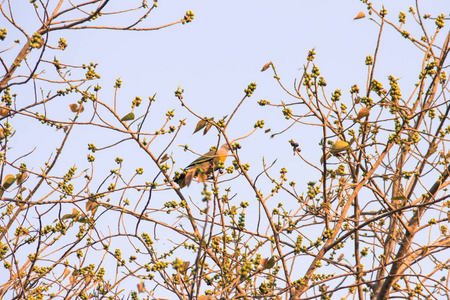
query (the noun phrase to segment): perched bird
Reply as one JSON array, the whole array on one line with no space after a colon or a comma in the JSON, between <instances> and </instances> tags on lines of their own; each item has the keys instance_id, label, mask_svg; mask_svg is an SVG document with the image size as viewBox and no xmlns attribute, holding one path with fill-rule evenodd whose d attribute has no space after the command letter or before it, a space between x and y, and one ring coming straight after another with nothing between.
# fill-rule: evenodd
<instances>
[{"instance_id":1,"label":"perched bird","mask_svg":"<svg viewBox=\"0 0 450 300\"><path fill-rule=\"evenodd\" d=\"M172 179L182 188L186 186L189 186L193 178L198 177L199 182L204 182L207 178L210 175L216 170L218 169L218 163L224 163L227 157L230 148L228 144L223 144L219 150L212 150L206 153L195 160L191 163L185 168L183 173L174 175L176 176Z\"/></svg>"}]
</instances>

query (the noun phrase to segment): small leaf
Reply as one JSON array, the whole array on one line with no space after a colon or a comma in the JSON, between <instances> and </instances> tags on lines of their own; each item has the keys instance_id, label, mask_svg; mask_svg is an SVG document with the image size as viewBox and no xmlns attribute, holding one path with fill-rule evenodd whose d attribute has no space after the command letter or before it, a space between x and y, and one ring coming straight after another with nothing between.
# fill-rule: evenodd
<instances>
[{"instance_id":1,"label":"small leaf","mask_svg":"<svg viewBox=\"0 0 450 300\"><path fill-rule=\"evenodd\" d=\"M362 107L359 112L358 111L357 118L355 119L360 120L365 117L368 117L370 113L370 109L366 107Z\"/></svg>"},{"instance_id":2,"label":"small leaf","mask_svg":"<svg viewBox=\"0 0 450 300\"><path fill-rule=\"evenodd\" d=\"M160 159L160 163L162 163L168 160L169 158L167 154L164 154L162 158Z\"/></svg>"},{"instance_id":3,"label":"small leaf","mask_svg":"<svg viewBox=\"0 0 450 300\"><path fill-rule=\"evenodd\" d=\"M268 269L272 268L275 264L275 258L273 255L267 262L266 267L264 268Z\"/></svg>"},{"instance_id":4,"label":"small leaf","mask_svg":"<svg viewBox=\"0 0 450 300\"><path fill-rule=\"evenodd\" d=\"M79 215L79 211L76 209L74 207L71 214L66 214L60 219L62 220L71 219L75 219Z\"/></svg>"},{"instance_id":5,"label":"small leaf","mask_svg":"<svg viewBox=\"0 0 450 300\"><path fill-rule=\"evenodd\" d=\"M360 11L357 15L353 20L355 20L365 18L365 16L364 12Z\"/></svg>"},{"instance_id":6,"label":"small leaf","mask_svg":"<svg viewBox=\"0 0 450 300\"><path fill-rule=\"evenodd\" d=\"M261 72L263 72L267 70L272 64L272 62L268 62L270 63L266 63L261 70Z\"/></svg>"},{"instance_id":7,"label":"small leaf","mask_svg":"<svg viewBox=\"0 0 450 300\"><path fill-rule=\"evenodd\" d=\"M92 279L92 276L90 275L85 275L84 279L86 284L89 284Z\"/></svg>"},{"instance_id":8,"label":"small leaf","mask_svg":"<svg viewBox=\"0 0 450 300\"><path fill-rule=\"evenodd\" d=\"M76 221L83 224L87 224L89 222L88 218L84 217L80 217L82 218L76 218Z\"/></svg>"},{"instance_id":9,"label":"small leaf","mask_svg":"<svg viewBox=\"0 0 450 300\"><path fill-rule=\"evenodd\" d=\"M261 268L262 266L264 269L267 264L268 258L262 258L260 261Z\"/></svg>"},{"instance_id":10,"label":"small leaf","mask_svg":"<svg viewBox=\"0 0 450 300\"><path fill-rule=\"evenodd\" d=\"M146 291L145 286L143 281L139 282L141 283L138 283L137 287L138 291L138 293L142 293L142 292Z\"/></svg>"},{"instance_id":11,"label":"small leaf","mask_svg":"<svg viewBox=\"0 0 450 300\"><path fill-rule=\"evenodd\" d=\"M183 268L182 273L185 274L190 265L190 262L188 261L184 261L183 264Z\"/></svg>"},{"instance_id":12,"label":"small leaf","mask_svg":"<svg viewBox=\"0 0 450 300\"><path fill-rule=\"evenodd\" d=\"M89 211L96 207L97 205L98 204L94 201L88 200L86 203L86 210Z\"/></svg>"},{"instance_id":13,"label":"small leaf","mask_svg":"<svg viewBox=\"0 0 450 300\"><path fill-rule=\"evenodd\" d=\"M63 279L65 279L70 273L70 269L67 267L66 267L63 274Z\"/></svg>"},{"instance_id":14,"label":"small leaf","mask_svg":"<svg viewBox=\"0 0 450 300\"><path fill-rule=\"evenodd\" d=\"M272 129L267 129L266 128L265 133L269 133L271 130Z\"/></svg>"},{"instance_id":15,"label":"small leaf","mask_svg":"<svg viewBox=\"0 0 450 300\"><path fill-rule=\"evenodd\" d=\"M2 185L5 190L9 188L16 180L16 176L12 175L13 174L9 174L4 177L3 185Z\"/></svg>"},{"instance_id":16,"label":"small leaf","mask_svg":"<svg viewBox=\"0 0 450 300\"><path fill-rule=\"evenodd\" d=\"M74 113L76 113L78 109L78 105L76 104L70 104L69 106L71 111Z\"/></svg>"},{"instance_id":17,"label":"small leaf","mask_svg":"<svg viewBox=\"0 0 450 300\"><path fill-rule=\"evenodd\" d=\"M335 155L343 151L350 149L350 146L348 142L340 140L338 140L331 146L331 150L330 150L333 155Z\"/></svg>"},{"instance_id":18,"label":"small leaf","mask_svg":"<svg viewBox=\"0 0 450 300\"><path fill-rule=\"evenodd\" d=\"M16 176L18 186L19 185L23 182L28 178L28 174L26 171L22 173L18 173Z\"/></svg>"},{"instance_id":19,"label":"small leaf","mask_svg":"<svg viewBox=\"0 0 450 300\"><path fill-rule=\"evenodd\" d=\"M261 266L265 269L269 269L273 267L275 264L275 257L273 256L269 258L267 258L261 259L261 263L260 261Z\"/></svg>"},{"instance_id":20,"label":"small leaf","mask_svg":"<svg viewBox=\"0 0 450 300\"><path fill-rule=\"evenodd\" d=\"M1 128L0 131L0 140L4 138L5 138L6 134L5 133L5 128Z\"/></svg>"},{"instance_id":21,"label":"small leaf","mask_svg":"<svg viewBox=\"0 0 450 300\"><path fill-rule=\"evenodd\" d=\"M195 129L193 133L194 134L202 129L206 126L207 122L208 121L202 120L200 120L197 124Z\"/></svg>"},{"instance_id":22,"label":"small leaf","mask_svg":"<svg viewBox=\"0 0 450 300\"><path fill-rule=\"evenodd\" d=\"M73 218L72 214L66 214L62 216L61 221L65 221L64 220Z\"/></svg>"},{"instance_id":23,"label":"small leaf","mask_svg":"<svg viewBox=\"0 0 450 300\"><path fill-rule=\"evenodd\" d=\"M95 213L98 207L98 203L94 201L89 200L89 201L86 202L86 211L91 211L93 216L94 214L95 216Z\"/></svg>"},{"instance_id":24,"label":"small leaf","mask_svg":"<svg viewBox=\"0 0 450 300\"><path fill-rule=\"evenodd\" d=\"M207 135L205 134L209 131L212 126L212 124L210 123L208 123L205 128L203 134L203 135Z\"/></svg>"},{"instance_id":25,"label":"small leaf","mask_svg":"<svg viewBox=\"0 0 450 300\"><path fill-rule=\"evenodd\" d=\"M4 106L0 106L0 116L4 117L8 115L9 114L9 110Z\"/></svg>"},{"instance_id":26,"label":"small leaf","mask_svg":"<svg viewBox=\"0 0 450 300\"><path fill-rule=\"evenodd\" d=\"M393 197L392 200L406 200L406 197L403 195L400 195Z\"/></svg>"},{"instance_id":27,"label":"small leaf","mask_svg":"<svg viewBox=\"0 0 450 300\"><path fill-rule=\"evenodd\" d=\"M129 113L122 118L121 121L127 121L134 120L135 116L133 112L131 112Z\"/></svg>"},{"instance_id":28,"label":"small leaf","mask_svg":"<svg viewBox=\"0 0 450 300\"><path fill-rule=\"evenodd\" d=\"M73 284L77 281L76 280L75 275L74 277L73 275L69 277L70 283Z\"/></svg>"},{"instance_id":29,"label":"small leaf","mask_svg":"<svg viewBox=\"0 0 450 300\"><path fill-rule=\"evenodd\" d=\"M320 163L323 165L325 161L329 159L331 157L331 153L329 152L327 152L325 156L325 159L323 155L321 156Z\"/></svg>"}]
</instances>

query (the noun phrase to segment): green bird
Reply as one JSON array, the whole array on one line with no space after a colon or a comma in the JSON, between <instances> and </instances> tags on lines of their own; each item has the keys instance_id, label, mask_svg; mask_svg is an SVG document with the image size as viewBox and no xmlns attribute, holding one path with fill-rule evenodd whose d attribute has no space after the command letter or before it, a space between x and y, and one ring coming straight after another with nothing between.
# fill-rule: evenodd
<instances>
[{"instance_id":1,"label":"green bird","mask_svg":"<svg viewBox=\"0 0 450 300\"><path fill-rule=\"evenodd\" d=\"M218 169L218 165L224 163L228 155L230 148L228 144L223 144L219 150L212 150L206 153L195 160L191 163L185 168L183 173L174 175L176 176L172 179L182 188L190 185L192 179L198 177L199 182L205 182L209 175L211 175L214 171Z\"/></svg>"}]
</instances>

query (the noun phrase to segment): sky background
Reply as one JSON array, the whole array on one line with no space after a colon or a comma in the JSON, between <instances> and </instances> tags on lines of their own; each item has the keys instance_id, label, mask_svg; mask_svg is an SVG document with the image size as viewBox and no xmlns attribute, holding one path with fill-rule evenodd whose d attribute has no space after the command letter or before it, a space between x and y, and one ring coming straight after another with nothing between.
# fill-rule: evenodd
<instances>
[{"instance_id":1,"label":"sky background","mask_svg":"<svg viewBox=\"0 0 450 300\"><path fill-rule=\"evenodd\" d=\"M160 1L158 7L142 22L140 27L157 27L181 19L188 9L195 13L194 22L185 25L181 24L155 31L133 32L99 30L57 31L50 34L49 41L56 44L60 37L65 37L69 46L64 52L48 53L47 59L52 60L54 56L62 62L75 65L93 62L98 63L97 72L103 77L93 82L102 86L100 97L113 97L115 80L120 77L124 83L119 93L119 102L124 104L124 115L131 100L137 95L145 99L157 93L154 117L156 129L167 110L175 109L175 120L187 117L189 132L194 130L197 119L186 112L174 96L174 92L179 85L185 91L184 96L185 103L200 116L220 118L231 113L244 94L243 90L252 82L259 84L252 97L246 100L229 129L228 133L232 139L249 131L257 120L262 119L266 121L265 129L270 128L275 132L285 128L290 122L278 117L271 121L274 111L256 104L261 98L276 103L293 101L278 85L271 71L260 72L263 65L269 61L273 62L284 85L291 90L295 79L300 77L309 50L314 48L317 54L314 62L319 68L327 83L326 91L330 97L335 88L343 91L342 102L350 104L350 86L357 83L364 93L367 71L364 61L367 55L373 56L378 32L378 24L368 19L352 20L360 10L366 12L366 6L359 1L285 1L275 4L270 1L245 1L234 6L222 1ZM400 83L405 95L417 80L418 66L412 63L420 58L421 52L386 25L379 50L379 62L374 77L387 86L389 74L401 78ZM204 153L215 140L213 133L206 136L184 134L177 143L198 146L197 152ZM105 15L98 19L99 24L118 26L130 24L143 14L139 11L126 15ZM36 24L27 11L18 9L22 3L13 3L16 18L30 34L36 29ZM387 2L388 18L397 24L399 11L407 12L412 1ZM421 14L439 15L446 6L445 0L437 1L422 1ZM280 142L285 143L291 138L299 142L302 149L307 149L304 141L310 133L296 131L289 137L275 138L275 145ZM407 24L402 27L414 34L419 28L412 21L411 15L407 14ZM110 10L124 8L125 4L119 1L113 1ZM265 149L265 153L274 151L273 157L277 157L278 148ZM9 64L13 56L7 53L3 57ZM51 66L43 66L48 76L53 70ZM381 1L374 1L374 7L381 8ZM61 109L71 101L63 99ZM10 44L14 30L10 29ZM434 27L434 21L429 21L430 28ZM142 2L134 1L136 7ZM186 163L192 160L189 156Z\"/></svg>"},{"instance_id":2,"label":"sky background","mask_svg":"<svg viewBox=\"0 0 450 300\"><path fill-rule=\"evenodd\" d=\"M328 84L326 90L329 97L335 89L342 89L342 101L349 106L351 100L349 90L356 83L364 95L367 69L364 63L366 56L374 54L379 26L369 19L353 20L359 11L367 12L365 4L358 0L327 1L219 1L161 0L159 6L138 27L156 27L182 19L187 10L192 10L195 15L193 22L185 25L180 24L156 31L136 32L96 30L86 30L51 33L49 41L55 45L61 36L67 40L68 48L54 55L61 61L72 65L94 62L98 63L97 71L102 77L91 84L101 84L100 99L110 104L114 96L114 83L119 76L123 82L118 94L119 108L123 115L129 112L132 99L139 95L146 102L149 96L158 94L144 131L153 132L164 122L166 111L175 109L174 121L187 118L187 125L168 151L174 154L177 169L188 165L197 156L183 151L179 144L188 144L195 151L203 153L217 143L217 135L212 131L205 136L192 133L198 120L184 109L174 95L174 91L181 85L185 103L200 116L220 118L231 113L245 94L244 90L252 81L258 84L253 95L244 102L227 131L229 138L234 139L250 132L257 120L265 119L265 129L271 128L273 132L281 131L292 123L282 117L281 110L259 106L256 102L262 99L275 103L295 101L279 87L270 69L265 72L259 72L265 63L272 61L285 86L292 90L294 79L300 77L309 50L315 48L316 56L315 63ZM244 148L239 152L243 162L251 165L250 173L254 176L262 171L262 156L268 163L278 159L276 170L287 166L291 178L300 184L299 191L306 190L306 182L318 178L299 160L292 161L292 150L287 143L290 138L299 143L303 154L314 163L318 163L322 152L317 151L321 136L310 129L304 130L297 126L286 134L272 138L261 129L251 137L240 142ZM387 25L382 38L375 78L387 86L390 73L400 79L403 94L409 94L418 78L421 52ZM14 125L18 131L25 130L22 139L16 139L14 146L18 151L13 154L19 157L40 145L29 157L29 165L37 171L42 163L42 154L51 152L60 141L53 138L63 133L49 128L36 134L34 123L22 122ZM80 170L90 167L86 160L87 143L95 141L97 147L106 146L117 138L94 128L92 131L80 130L74 133L75 138L69 141L69 151L62 162L57 165L58 170L66 170L76 162ZM109 153L97 155L96 171L105 176L115 167L114 158L118 156L126 157L129 175L139 166L150 171L153 163L146 157L139 154L136 147L124 145ZM30 33L36 30L36 21L30 11L22 8L31 6L28 0L13 0L13 7L17 21ZM449 8L448 0L434 1L421 1L421 15L447 13ZM398 11L406 12L413 1L385 1L389 19L398 25ZM49 113L60 119L70 116L68 105L77 101L77 97L68 96L57 102ZM126 17L105 15L98 19L99 24L130 25L141 12ZM407 12L407 23L403 28L414 34L419 29ZM197 198L202 185L195 185L182 192ZM2 18L0 27L7 27L10 35L6 43L13 44L14 31ZM13 52L1 54L9 66ZM110 1L118 10L125 5L123 1ZM32 89L21 95L22 99L34 97ZM46 66L46 75L55 76L51 66ZM157 152L166 146L156 143L152 149ZM151 180L154 174L147 171L145 181ZM373 1L375 7L380 10L382 1ZM138 7L142 1L126 1L126 5L132 2ZM428 28L435 28L434 21L430 21ZM54 54L49 52L47 59L53 60ZM446 37L444 29L438 40ZM80 118L90 119L88 113ZM136 111L143 112L144 104ZM32 53L28 60L35 59Z\"/></svg>"},{"instance_id":3,"label":"sky background","mask_svg":"<svg viewBox=\"0 0 450 300\"><path fill-rule=\"evenodd\" d=\"M121 77L123 84L120 94L123 101L139 96L145 98L156 93L159 107L175 108L176 117L185 115L183 110L173 95L178 85L185 90L184 99L187 105L201 116L219 118L230 113L243 96L243 91L249 83L256 82L258 86L252 97L246 101L237 117L240 121L231 123L229 134L234 138L242 132L242 123L248 121L252 126L257 119L266 119L272 112L254 103L263 99L276 103L293 101L278 86L270 70L261 74L260 69L266 63L272 60L286 88L292 88L294 79L299 77L309 50L314 48L317 54L315 62L328 84L327 91L330 95L336 89L342 89L344 102L350 98L349 89L354 83L364 88L367 72L364 62L367 55L373 55L379 26L367 19L352 20L359 11L366 11L366 6L359 1L285 1L275 4L271 1L245 1L234 6L222 1L161 1L159 7L140 25L154 27L180 19L188 9L195 13L194 22L184 25L178 25L157 31L144 32L98 31L87 30L75 32L66 37L69 45L66 51L57 56L61 61L67 57L76 62L99 62L98 73L103 76L99 83L105 88L101 93L111 94L115 79ZM374 77L386 85L390 74L402 78L400 83L406 91L417 79L417 66L411 62L420 58L420 51L414 48L386 25L381 44L379 66ZM397 1L386 4L390 18L397 22L399 10L407 12L411 1ZM421 14L428 13L434 15L440 13L446 1L425 1ZM190 141L211 144L212 134L208 137L187 135L184 144ZM266 120L266 128L281 129L291 122L278 119L273 122ZM413 33L417 26L410 21L403 27ZM307 137L297 131L292 137L300 142ZM188 124L193 129L197 120L190 118ZM373 6L381 7L380 2L376 1ZM119 25L129 24L123 20ZM408 13L407 20L412 21Z\"/></svg>"}]
</instances>

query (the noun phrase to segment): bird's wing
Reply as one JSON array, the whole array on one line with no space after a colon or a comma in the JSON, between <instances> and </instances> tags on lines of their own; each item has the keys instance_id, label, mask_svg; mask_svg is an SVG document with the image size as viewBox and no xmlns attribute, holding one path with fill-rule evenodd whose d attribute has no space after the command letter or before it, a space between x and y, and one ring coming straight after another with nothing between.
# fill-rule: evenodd
<instances>
[{"instance_id":1,"label":"bird's wing","mask_svg":"<svg viewBox=\"0 0 450 300\"><path fill-rule=\"evenodd\" d=\"M185 169L189 169L195 167L202 167L206 166L213 160L216 155L216 151L209 151L189 164Z\"/></svg>"}]
</instances>

